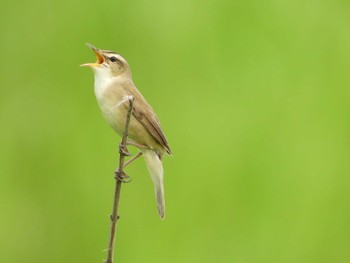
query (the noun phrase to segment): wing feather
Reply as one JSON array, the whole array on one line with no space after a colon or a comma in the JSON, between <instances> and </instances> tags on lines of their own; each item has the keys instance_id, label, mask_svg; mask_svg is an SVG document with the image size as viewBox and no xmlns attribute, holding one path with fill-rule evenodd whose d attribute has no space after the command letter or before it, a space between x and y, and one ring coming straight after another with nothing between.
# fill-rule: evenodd
<instances>
[{"instance_id":1,"label":"wing feather","mask_svg":"<svg viewBox=\"0 0 350 263\"><path fill-rule=\"evenodd\" d=\"M166 150L168 154L172 154L170 147L164 134L161 128L160 123L158 119L152 109L142 96L139 98L135 98L133 110L133 114L135 117L145 128L159 144L163 146Z\"/></svg>"}]
</instances>

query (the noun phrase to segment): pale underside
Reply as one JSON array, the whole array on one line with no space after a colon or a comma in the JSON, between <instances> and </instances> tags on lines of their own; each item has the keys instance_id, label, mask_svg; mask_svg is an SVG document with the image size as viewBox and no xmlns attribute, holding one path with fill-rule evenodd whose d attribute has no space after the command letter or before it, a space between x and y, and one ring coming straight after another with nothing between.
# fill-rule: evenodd
<instances>
[{"instance_id":1,"label":"pale underside","mask_svg":"<svg viewBox=\"0 0 350 263\"><path fill-rule=\"evenodd\" d=\"M160 123L153 110L131 81L120 78L113 78L107 83L104 81L101 82L98 77L95 81L95 91L96 97L105 118L109 124L121 136L124 130L127 110L129 105L128 100L131 96L134 98L133 114L130 120L129 131L129 140L138 144L147 146L157 152L160 158L166 153L171 154L170 148L160 126Z\"/></svg>"}]
</instances>

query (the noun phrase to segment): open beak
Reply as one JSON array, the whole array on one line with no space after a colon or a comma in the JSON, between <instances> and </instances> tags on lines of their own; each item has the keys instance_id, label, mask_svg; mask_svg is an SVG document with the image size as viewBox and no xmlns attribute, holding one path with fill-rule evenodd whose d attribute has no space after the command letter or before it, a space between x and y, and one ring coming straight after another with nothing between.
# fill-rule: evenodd
<instances>
[{"instance_id":1,"label":"open beak","mask_svg":"<svg viewBox=\"0 0 350 263\"><path fill-rule=\"evenodd\" d=\"M105 59L99 49L92 45L93 44L87 43L86 44L87 46L91 48L94 52L96 56L97 60L95 63L87 63L79 65L81 66L91 66L89 67L99 66L103 64L105 60Z\"/></svg>"}]
</instances>

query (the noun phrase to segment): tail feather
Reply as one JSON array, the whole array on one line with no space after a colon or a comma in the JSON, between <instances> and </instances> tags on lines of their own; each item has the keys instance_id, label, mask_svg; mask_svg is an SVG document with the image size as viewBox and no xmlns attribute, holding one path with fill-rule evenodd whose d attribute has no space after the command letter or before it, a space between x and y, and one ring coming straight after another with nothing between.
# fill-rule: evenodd
<instances>
[{"instance_id":1,"label":"tail feather","mask_svg":"<svg viewBox=\"0 0 350 263\"><path fill-rule=\"evenodd\" d=\"M162 163L159 157L154 151L150 150L143 150L143 155L145 159L147 167L152 179L154 187L157 204L158 212L162 220L165 216L165 208L164 191L163 172L163 168Z\"/></svg>"}]
</instances>

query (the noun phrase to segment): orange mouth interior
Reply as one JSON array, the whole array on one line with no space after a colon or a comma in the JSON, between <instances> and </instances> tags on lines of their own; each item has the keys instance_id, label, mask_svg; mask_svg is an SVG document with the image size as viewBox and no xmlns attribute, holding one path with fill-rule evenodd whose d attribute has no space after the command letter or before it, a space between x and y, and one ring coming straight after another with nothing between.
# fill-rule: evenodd
<instances>
[{"instance_id":1,"label":"orange mouth interior","mask_svg":"<svg viewBox=\"0 0 350 263\"><path fill-rule=\"evenodd\" d=\"M97 48L91 44L90 43L86 43L88 47L92 49L96 56L97 60L95 63L87 63L79 65L81 66L87 66L92 67L102 65L104 63L105 59L103 55L98 48Z\"/></svg>"},{"instance_id":2,"label":"orange mouth interior","mask_svg":"<svg viewBox=\"0 0 350 263\"><path fill-rule=\"evenodd\" d=\"M96 64L101 64L103 63L105 59L104 58L100 53L99 51L94 49L95 50L93 50L95 54L97 59Z\"/></svg>"}]
</instances>

